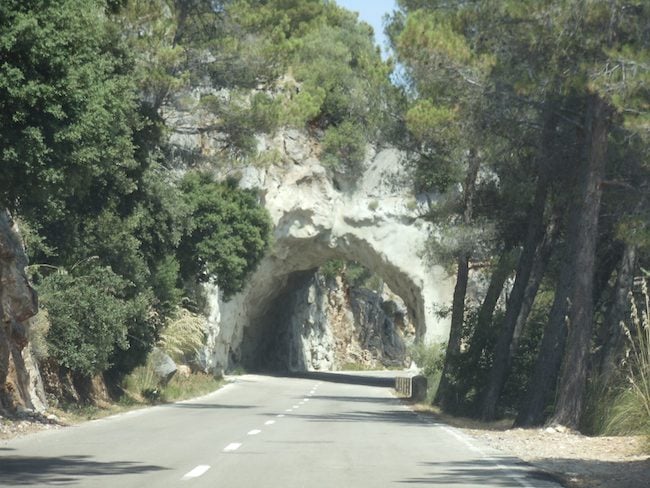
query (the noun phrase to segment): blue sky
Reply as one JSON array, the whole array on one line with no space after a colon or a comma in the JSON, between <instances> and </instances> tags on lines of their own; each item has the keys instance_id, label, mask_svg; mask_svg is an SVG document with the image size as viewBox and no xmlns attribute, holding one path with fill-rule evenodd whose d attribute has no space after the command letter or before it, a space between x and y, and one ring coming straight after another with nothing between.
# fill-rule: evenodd
<instances>
[{"instance_id":1,"label":"blue sky","mask_svg":"<svg viewBox=\"0 0 650 488\"><path fill-rule=\"evenodd\" d=\"M383 30L382 19L385 14L391 12L396 9L396 4L395 0L336 0L337 4L349 10L358 12L360 19L368 23L373 27L378 44L384 49L385 45L385 39L383 35Z\"/></svg>"}]
</instances>

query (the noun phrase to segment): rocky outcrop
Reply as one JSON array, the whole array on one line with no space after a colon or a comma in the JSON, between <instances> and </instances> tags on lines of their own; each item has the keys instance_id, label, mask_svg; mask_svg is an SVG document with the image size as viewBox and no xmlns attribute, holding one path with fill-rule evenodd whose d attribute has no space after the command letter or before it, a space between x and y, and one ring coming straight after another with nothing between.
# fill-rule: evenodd
<instances>
[{"instance_id":1,"label":"rocky outcrop","mask_svg":"<svg viewBox=\"0 0 650 488\"><path fill-rule=\"evenodd\" d=\"M245 290L224 304L210 299L207 314L219 319L209 321L210 359L206 361L214 371L224 370L246 354L249 343L262 344L268 339L254 334L273 334L269 328L260 326L288 296L298 274L315 269L333 258L359 262L377 274L404 302L415 327L418 340L446 341L450 324L436 313L439 307L450 303L453 285L443 268L425 260L425 243L436 229L420 215L427 211L433 196L412 194L412 181L404 155L395 149L376 150L368 147L363 175L350 175L324 167L319 160L319 145L306 134L295 130L284 130L273 136L259 139L259 150L271 164L221 170L221 176L241 175L240 186L258 191L275 224L273 248L260 264ZM184 97L185 105L166 106L164 115L171 130L172 152L176 166L185 156L187 166L211 159L223 144L223 138L217 133L210 133L211 117L197 110L198 105L187 102L198 98L209 88L196 88Z\"/></svg>"},{"instance_id":2,"label":"rocky outcrop","mask_svg":"<svg viewBox=\"0 0 650 488\"><path fill-rule=\"evenodd\" d=\"M7 211L0 211L0 384L0 409L14 410L20 407L39 411L45 409L46 403L38 368L28 345L29 327L29 319L37 313L38 309L36 294L30 285L25 272L27 260L21 240L14 222Z\"/></svg>"},{"instance_id":3,"label":"rocky outcrop","mask_svg":"<svg viewBox=\"0 0 650 488\"><path fill-rule=\"evenodd\" d=\"M352 367L359 368L405 367L410 363L406 348L415 339L415 330L411 325L403 302L387 290L383 295L364 288L348 287L339 277L334 281L327 282L321 274L313 270L294 273L289 279L287 285L265 317L261 318L245 330L239 357L232 359L250 370L296 371L315 370L339 370Z\"/></svg>"},{"instance_id":4,"label":"rocky outcrop","mask_svg":"<svg viewBox=\"0 0 650 488\"><path fill-rule=\"evenodd\" d=\"M404 300L419 339L433 341L445 341L448 334L448 323L436 313L437 307L450 302L452 287L449 278L441 267L431 264L423 257L426 241L433 230L431 225L419 217L420 205L405 183L405 162L402 155L394 150L385 150L369 156L366 171L356 186L347 190L338 190L337 177L321 165L314 150L298 164L292 160L288 152L283 157L292 162L265 168L246 168L241 181L242 186L259 189L275 224L273 249L252 276L246 289L221 307L221 319L215 344L214 364L225 369L230 358L237 355L247 328L257 326L282 297L283 290L291 284L289 278L294 273L315 268L334 258L359 262L380 276L389 287ZM299 147L311 147L306 138ZM301 135L293 133L294 143Z\"/></svg>"}]
</instances>

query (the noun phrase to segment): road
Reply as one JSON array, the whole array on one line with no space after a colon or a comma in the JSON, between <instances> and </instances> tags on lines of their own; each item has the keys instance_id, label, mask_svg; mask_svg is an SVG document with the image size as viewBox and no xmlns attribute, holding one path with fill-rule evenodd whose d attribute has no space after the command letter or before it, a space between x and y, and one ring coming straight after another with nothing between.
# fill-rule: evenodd
<instances>
[{"instance_id":1,"label":"road","mask_svg":"<svg viewBox=\"0 0 650 488\"><path fill-rule=\"evenodd\" d=\"M401 486L500 487L553 488L559 487L519 461L492 451L454 429L419 416L392 395L391 390L381 385L387 373L356 374L320 375L288 378L250 375L238 377L226 387L201 399L135 411L73 427L39 433L0 443L0 486L150 487L309 488L330 487L353 488Z\"/></svg>"}]
</instances>

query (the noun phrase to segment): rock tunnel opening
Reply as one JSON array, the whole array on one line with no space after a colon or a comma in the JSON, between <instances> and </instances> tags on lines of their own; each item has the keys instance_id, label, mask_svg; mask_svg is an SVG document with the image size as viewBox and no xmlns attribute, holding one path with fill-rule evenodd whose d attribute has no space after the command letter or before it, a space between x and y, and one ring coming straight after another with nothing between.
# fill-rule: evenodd
<instances>
[{"instance_id":1,"label":"rock tunnel opening","mask_svg":"<svg viewBox=\"0 0 650 488\"><path fill-rule=\"evenodd\" d=\"M405 367L411 363L407 347L415 341L416 330L404 301L390 290L379 277L366 270L366 276L374 280L374 286L365 286L358 278L362 265L353 262L354 267L347 271L357 274L354 282L344 274L334 275L315 268L290 273L280 280L272 298L267 300L266 306L258 307L258 313L245 329L238 357L231 359L249 371L270 372L327 371L349 369L382 369L386 367Z\"/></svg>"}]
</instances>

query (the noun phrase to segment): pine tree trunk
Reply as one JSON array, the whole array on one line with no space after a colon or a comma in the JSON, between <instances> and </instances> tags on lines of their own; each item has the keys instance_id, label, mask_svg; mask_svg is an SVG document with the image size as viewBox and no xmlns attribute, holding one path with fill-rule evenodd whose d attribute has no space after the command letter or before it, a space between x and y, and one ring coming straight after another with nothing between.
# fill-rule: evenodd
<instances>
[{"instance_id":1,"label":"pine tree trunk","mask_svg":"<svg viewBox=\"0 0 650 488\"><path fill-rule=\"evenodd\" d=\"M551 223L548 225L544 239L539 247L538 254L532 269L528 285L524 294L524 298L518 318L516 323L510 350L510 362L517 351L519 342L529 315L549 262L559 233L559 225L554 218Z\"/></svg>"},{"instance_id":2,"label":"pine tree trunk","mask_svg":"<svg viewBox=\"0 0 650 488\"><path fill-rule=\"evenodd\" d=\"M491 275L489 285L478 313L476 326L469 343L469 349L470 359L467 368L476 368L487 346L487 340L492 334L494 311L503 290L505 282L513 269L512 260L512 249L502 253ZM470 385L466 385L464 391L466 392Z\"/></svg>"},{"instance_id":3,"label":"pine tree trunk","mask_svg":"<svg viewBox=\"0 0 650 488\"><path fill-rule=\"evenodd\" d=\"M517 268L515 280L507 305L502 329L495 346L494 358L487 385L482 395L481 412L481 419L490 420L496 416L496 407L510 368L512 344L513 337L524 299L537 253L537 249L544 235L544 216L550 180L549 170L546 166L546 155L539 163L539 174L532 207L529 214L527 234ZM554 116L549 116L545 122L542 152L548 150L547 144L551 144L551 137L555 130L556 121Z\"/></svg>"},{"instance_id":4,"label":"pine tree trunk","mask_svg":"<svg viewBox=\"0 0 650 488\"><path fill-rule=\"evenodd\" d=\"M458 404L456 377L458 360L460 353L465 311L465 300L469 275L469 264L470 256L464 251L457 260L457 276L452 305L452 315L450 327L450 331L440 383L433 402L446 410L454 410ZM466 226L471 223L473 211L473 201L480 162L478 156L474 150L470 150L468 170L464 186L463 211L463 222Z\"/></svg>"},{"instance_id":5,"label":"pine tree trunk","mask_svg":"<svg viewBox=\"0 0 650 488\"><path fill-rule=\"evenodd\" d=\"M469 271L469 255L463 255L458 260L458 264L457 277L454 292L452 306L452 317L450 329L450 334L446 351L445 360L439 386L434 399L434 403L439 405L445 410L454 410L458 405L457 379L456 377L458 361L460 354L462 334L464 319L465 299L468 281Z\"/></svg>"},{"instance_id":6,"label":"pine tree trunk","mask_svg":"<svg viewBox=\"0 0 650 488\"><path fill-rule=\"evenodd\" d=\"M536 250L543 234L543 217L546 199L548 184L540 177L534 205L530 212L528 233L519 262L515 280L506 309L503 326L495 347L494 358L487 386L482 399L481 414L482 419L490 420L495 417L497 403L506 380L511 360L510 352L517 319L520 313L528 283L535 260Z\"/></svg>"},{"instance_id":7,"label":"pine tree trunk","mask_svg":"<svg viewBox=\"0 0 650 488\"><path fill-rule=\"evenodd\" d=\"M616 370L621 357L624 343L624 335L620 322L624 322L629 313L630 307L630 299L629 295L632 290L634 279L634 274L638 260L638 255L636 246L632 244L626 244L618 269L617 277L614 292L614 297L605 322L606 332L604 339L599 368L600 372L600 379L603 385L608 385Z\"/></svg>"},{"instance_id":8,"label":"pine tree trunk","mask_svg":"<svg viewBox=\"0 0 650 488\"><path fill-rule=\"evenodd\" d=\"M575 277L569 312L569 326L563 372L559 382L558 398L551 422L574 428L578 427L582 413L593 327L593 291L599 215L602 192L602 181L607 157L608 139L611 111L609 105L597 95L591 95L587 109L586 129L588 138L585 170L580 181L583 198L577 227L570 230L575 233L576 242L573 268Z\"/></svg>"}]
</instances>

